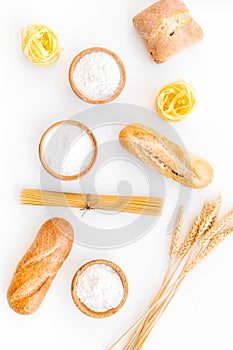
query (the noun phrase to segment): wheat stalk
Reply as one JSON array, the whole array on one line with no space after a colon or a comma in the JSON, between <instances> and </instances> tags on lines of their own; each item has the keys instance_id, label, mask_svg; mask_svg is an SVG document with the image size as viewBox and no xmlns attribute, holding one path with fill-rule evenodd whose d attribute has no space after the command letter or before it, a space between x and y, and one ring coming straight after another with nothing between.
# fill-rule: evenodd
<instances>
[{"instance_id":1,"label":"wheat stalk","mask_svg":"<svg viewBox=\"0 0 233 350\"><path fill-rule=\"evenodd\" d=\"M145 320L145 321L137 330L132 336L131 338L123 350L129 350L134 343L135 340L138 335L143 333L144 327L144 323L146 324L152 319L156 311L155 308L156 303L160 298L166 286L169 281L169 276L171 272L172 263L172 259L177 256L176 255L178 251L181 237L182 224L183 208L184 207L180 206L178 212L176 219L176 223L173 232L170 248L169 255L170 253L170 259L171 259L166 273L160 289L153 300L150 307L152 309L148 314Z\"/></svg>"},{"instance_id":2,"label":"wheat stalk","mask_svg":"<svg viewBox=\"0 0 233 350\"><path fill-rule=\"evenodd\" d=\"M160 289L153 300L151 306L152 308L156 303L157 301L163 293L171 277L170 275L172 271L172 259L177 256L176 255L179 248L180 241L181 237L182 224L183 208L184 207L180 206L178 212L176 219L175 227L174 228L169 252L170 254L170 259L171 259L166 273ZM129 343L125 348L125 350L129 350L128 349L136 336L143 331L143 327L142 327L137 330ZM153 316L154 314L154 310L152 310L148 315L146 319L146 322L150 320Z\"/></svg>"},{"instance_id":3,"label":"wheat stalk","mask_svg":"<svg viewBox=\"0 0 233 350\"><path fill-rule=\"evenodd\" d=\"M163 295L164 291L176 270L171 268L175 266L173 266L173 258L175 258L179 249L182 227L183 207L181 206L180 205L176 219L175 227L174 228L171 242L169 254L170 254L170 262L166 273L160 289L153 300L151 306L153 307L159 299L161 295ZM124 349L124 350L128 350L132 344L134 340L138 334L143 332L144 326L143 328L143 324L142 327L139 327L132 337L130 341ZM154 308L148 315L146 319L145 320L145 324L150 321L153 317L155 312Z\"/></svg>"},{"instance_id":4,"label":"wheat stalk","mask_svg":"<svg viewBox=\"0 0 233 350\"><path fill-rule=\"evenodd\" d=\"M221 207L221 198L220 196L213 202L208 201L205 203L200 214L196 216L185 238L181 241L182 217L182 212L181 207L179 210L169 252L170 258L168 269L160 289L153 301L148 311L127 331L109 349L111 349L138 324L138 328L131 337L123 349L126 350L140 350L153 328L164 312L188 273L190 272L208 256L219 244L223 242L226 237L233 233L233 227L226 229L228 225L233 219L233 210L227 213L222 219L217 222L217 218Z\"/></svg>"}]
</instances>

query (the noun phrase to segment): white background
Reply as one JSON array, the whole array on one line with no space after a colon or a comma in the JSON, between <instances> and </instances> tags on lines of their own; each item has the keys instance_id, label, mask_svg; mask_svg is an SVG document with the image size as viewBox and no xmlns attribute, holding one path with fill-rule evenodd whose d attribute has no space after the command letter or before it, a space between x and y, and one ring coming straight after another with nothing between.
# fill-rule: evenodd
<instances>
[{"instance_id":1,"label":"white background","mask_svg":"<svg viewBox=\"0 0 233 350\"><path fill-rule=\"evenodd\" d=\"M104 350L139 316L144 312L159 286L168 261L168 246L170 238L166 233L166 207L158 225L142 239L127 247L110 251L98 251L75 245L69 257L59 272L39 310L31 316L22 316L13 312L7 304L6 292L16 265L33 239L40 226L47 218L45 210L41 207L35 208L24 207L19 204L19 192L24 187L38 188L40 184L40 164L37 152L38 142L43 131L51 124L59 120L66 119L89 106L77 98L70 89L67 77L70 62L80 50L93 46L102 46L113 50L122 58L127 70L127 84L117 102L132 103L154 110L154 98L161 85L176 78L182 78L192 83L196 88L197 104L195 111L184 121L174 126L188 148L209 160L216 172L212 185L203 190L193 191L192 204L186 218L188 223L207 197L213 198L220 190L224 199L223 211L233 207L232 184L232 61L232 1L228 0L185 0L193 16L201 25L205 34L204 40L159 67L152 61L131 22L133 16L151 4L151 0L99 0L67 0L62 2L47 0L26 0L14 1L8 0L0 3L1 49L1 126L0 131L1 167L1 191L0 298L0 348L25 350L52 349ZM173 348L179 350L213 349L233 349L232 335L233 287L232 276L233 254L233 237L231 237L189 276L144 346L145 350ZM93 258L105 258L115 261L123 268L128 278L130 290L126 305L119 313L108 319L95 320L82 315L73 304L70 293L70 283L75 272L80 265ZM31 22L46 23L56 32L64 49L60 59L54 66L46 69L36 68L23 57L21 50L20 30L23 26ZM170 189L176 191L176 183L171 182ZM106 185L111 180L106 177Z\"/></svg>"}]
</instances>

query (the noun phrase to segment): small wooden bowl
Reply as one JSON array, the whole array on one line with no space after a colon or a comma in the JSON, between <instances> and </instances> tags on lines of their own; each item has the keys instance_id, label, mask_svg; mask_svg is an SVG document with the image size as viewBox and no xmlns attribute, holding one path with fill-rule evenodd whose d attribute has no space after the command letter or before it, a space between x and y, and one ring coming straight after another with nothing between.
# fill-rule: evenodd
<instances>
[{"instance_id":1,"label":"small wooden bowl","mask_svg":"<svg viewBox=\"0 0 233 350\"><path fill-rule=\"evenodd\" d=\"M66 121L61 121L54 124L49 127L44 133L41 138L39 145L39 157L42 164L46 171L51 175L61 180L75 180L85 175L93 166L96 160L97 154L97 142L93 134L89 128L83 124L79 122L72 120L64 120ZM84 130L87 134L91 140L92 144L92 157L87 167L79 173L74 175L70 175L70 176L55 173L47 164L44 158L43 152L44 152L43 148L44 142L49 132L59 126L64 125L64 124L73 125L78 127Z\"/></svg>"},{"instance_id":2,"label":"small wooden bowl","mask_svg":"<svg viewBox=\"0 0 233 350\"><path fill-rule=\"evenodd\" d=\"M93 104L102 104L107 103L113 100L119 96L123 89L125 85L126 79L126 71L123 63L117 55L113 52L105 48L97 47L92 47L94 48L89 48L79 53L73 60L70 66L69 73L69 79L70 85L75 94L81 99L86 102ZM73 77L73 73L77 63L83 56L93 52L103 52L111 55L115 60L118 64L121 72L121 82L118 88L113 95L105 99L95 100L91 99L80 92L76 86Z\"/></svg>"},{"instance_id":3,"label":"small wooden bowl","mask_svg":"<svg viewBox=\"0 0 233 350\"><path fill-rule=\"evenodd\" d=\"M79 268L78 270L74 276L72 281L71 290L72 297L75 304L81 312L82 312L88 316L95 318L101 318L108 317L114 314L119 311L124 304L127 298L128 294L128 283L125 275L121 268L119 266L112 262L107 260L95 260L88 262ZM124 291L122 300L119 305L115 308L102 312L97 312L90 309L85 305L81 302L77 295L76 291L76 287L78 280L79 277L84 270L88 267L95 264L104 264L109 266L115 270L119 275L121 279L123 285L123 289Z\"/></svg>"}]
</instances>

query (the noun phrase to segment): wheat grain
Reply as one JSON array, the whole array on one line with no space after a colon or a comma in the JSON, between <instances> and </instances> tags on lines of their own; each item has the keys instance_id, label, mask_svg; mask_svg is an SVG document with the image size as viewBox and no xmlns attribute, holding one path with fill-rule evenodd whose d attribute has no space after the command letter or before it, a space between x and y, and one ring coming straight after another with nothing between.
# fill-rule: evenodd
<instances>
[{"instance_id":1,"label":"wheat grain","mask_svg":"<svg viewBox=\"0 0 233 350\"><path fill-rule=\"evenodd\" d=\"M224 234L225 234L226 237L233 233L233 227L228 228L230 229L225 230Z\"/></svg>"},{"instance_id":2,"label":"wheat grain","mask_svg":"<svg viewBox=\"0 0 233 350\"><path fill-rule=\"evenodd\" d=\"M204 204L202 208L201 214L202 218L206 217L207 216L211 213L212 209L212 206L210 201L208 199Z\"/></svg>"}]
</instances>

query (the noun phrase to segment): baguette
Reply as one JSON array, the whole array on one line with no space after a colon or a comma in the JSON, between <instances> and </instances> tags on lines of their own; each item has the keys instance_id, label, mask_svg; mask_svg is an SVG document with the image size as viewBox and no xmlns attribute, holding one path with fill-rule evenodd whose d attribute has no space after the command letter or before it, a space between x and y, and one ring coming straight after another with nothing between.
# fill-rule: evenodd
<instances>
[{"instance_id":1,"label":"baguette","mask_svg":"<svg viewBox=\"0 0 233 350\"><path fill-rule=\"evenodd\" d=\"M213 178L213 169L207 161L191 153L187 152L174 143L155 131L149 128L139 124L131 124L122 129L119 136L119 140L122 146L133 155L139 159L148 166L160 172L161 174L178 182L185 186L193 188L202 188L210 184Z\"/></svg>"},{"instance_id":2,"label":"baguette","mask_svg":"<svg viewBox=\"0 0 233 350\"><path fill-rule=\"evenodd\" d=\"M160 0L134 17L133 19L133 23L136 29L142 38L149 52L152 56L155 62L159 64L164 62L174 55L200 40L203 38L203 32L200 26L194 21L182 0Z\"/></svg>"},{"instance_id":3,"label":"baguette","mask_svg":"<svg viewBox=\"0 0 233 350\"><path fill-rule=\"evenodd\" d=\"M73 237L74 235L72 226L65 220L61 218L54 218L45 222L41 227L34 241L17 266L7 293L8 302L11 308L16 312L20 314L30 314L36 311L42 302L51 284L59 269L70 252L73 242Z\"/></svg>"}]
</instances>

